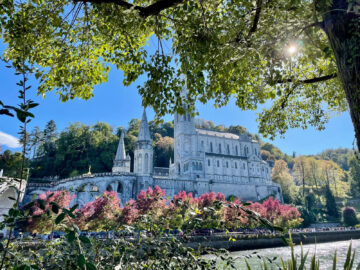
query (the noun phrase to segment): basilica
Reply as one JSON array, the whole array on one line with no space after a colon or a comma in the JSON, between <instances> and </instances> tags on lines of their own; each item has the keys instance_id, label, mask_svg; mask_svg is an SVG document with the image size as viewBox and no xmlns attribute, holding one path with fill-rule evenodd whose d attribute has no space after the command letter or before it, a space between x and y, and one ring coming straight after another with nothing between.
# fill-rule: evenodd
<instances>
[{"instance_id":1,"label":"basilica","mask_svg":"<svg viewBox=\"0 0 360 270\"><path fill-rule=\"evenodd\" d=\"M174 160L170 162L169 168L153 167L153 147L145 109L144 110L134 153L134 169L132 173L130 169L131 158L125 151L124 140L124 134L121 134L113 165L112 172L108 172L92 174L91 172L80 176L43 183L28 183L23 201L29 201L33 196L49 190L67 190L76 195L76 203L81 206L94 199L105 191L116 191L123 204L136 196L140 191L157 185L166 191L167 196L172 196L180 191L192 192L194 196L199 196L204 193L213 191L223 193L227 197L233 196L245 201L258 201L271 195L282 201L282 194L280 185L273 183L270 176L271 170L268 164L260 158L260 144L247 135L239 135L196 128L193 117L187 112L183 115L175 114L174 121Z\"/></svg>"}]
</instances>

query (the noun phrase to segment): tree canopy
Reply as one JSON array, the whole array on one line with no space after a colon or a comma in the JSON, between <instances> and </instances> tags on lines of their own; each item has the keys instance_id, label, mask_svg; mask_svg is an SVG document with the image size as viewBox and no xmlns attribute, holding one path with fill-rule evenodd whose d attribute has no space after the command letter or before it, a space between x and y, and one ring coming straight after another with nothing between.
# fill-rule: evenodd
<instances>
[{"instance_id":1,"label":"tree canopy","mask_svg":"<svg viewBox=\"0 0 360 270\"><path fill-rule=\"evenodd\" d=\"M3 58L16 64L24 59L34 67L35 76L41 82L37 92L43 94L55 90L63 101L77 97L89 99L95 86L107 80L109 69L115 67L124 72L124 85L129 85L142 75L148 75L144 85L139 86L139 91L143 98L143 105L153 107L158 116L176 111L182 112L185 101L193 112L196 99L202 102L214 101L216 106L224 106L232 97L241 109L255 109L261 104L267 104L259 116L260 131L263 135L273 137L277 134L284 134L288 128L314 126L319 129L323 129L331 111L343 111L349 108L359 144L360 129L359 96L359 77L356 72L360 67L360 57L357 52L360 41L359 5L356 1L338 0L320 1L290 0L258 0L254 1L240 0L223 1L149 0L126 1L122 0L40 0L20 1L4 0L0 8L1 37L7 47L3 54ZM186 96L180 95L185 84L189 91ZM157 45L149 46L151 38ZM183 73L187 79L180 78Z\"/></svg>"}]
</instances>

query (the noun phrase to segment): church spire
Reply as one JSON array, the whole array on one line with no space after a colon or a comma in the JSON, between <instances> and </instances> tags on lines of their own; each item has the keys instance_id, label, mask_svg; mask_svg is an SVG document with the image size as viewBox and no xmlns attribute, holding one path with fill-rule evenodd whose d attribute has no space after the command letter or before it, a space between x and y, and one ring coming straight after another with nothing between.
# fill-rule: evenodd
<instances>
[{"instance_id":1,"label":"church spire","mask_svg":"<svg viewBox=\"0 0 360 270\"><path fill-rule=\"evenodd\" d=\"M124 143L124 133L126 132L122 131L121 132L120 139L117 150L116 154L115 161L121 160L125 160L126 158L125 148Z\"/></svg>"},{"instance_id":2,"label":"church spire","mask_svg":"<svg viewBox=\"0 0 360 270\"><path fill-rule=\"evenodd\" d=\"M138 136L138 141L151 141L150 132L149 128L146 114L146 110L144 109L140 126L140 128Z\"/></svg>"},{"instance_id":3,"label":"church spire","mask_svg":"<svg viewBox=\"0 0 360 270\"><path fill-rule=\"evenodd\" d=\"M124 143L124 137L125 131L122 131L120 136L120 140L118 146L112 169L112 171L113 173L130 172L130 159L129 154L127 157L126 155Z\"/></svg>"}]
</instances>

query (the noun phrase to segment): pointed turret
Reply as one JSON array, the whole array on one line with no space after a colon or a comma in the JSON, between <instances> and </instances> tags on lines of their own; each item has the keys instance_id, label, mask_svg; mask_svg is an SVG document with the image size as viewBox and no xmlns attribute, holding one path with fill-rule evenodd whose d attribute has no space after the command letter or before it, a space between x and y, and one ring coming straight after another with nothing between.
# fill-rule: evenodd
<instances>
[{"instance_id":1,"label":"pointed turret","mask_svg":"<svg viewBox=\"0 0 360 270\"><path fill-rule=\"evenodd\" d=\"M138 136L138 141L151 141L151 139L149 127L146 114L146 110L144 109L140 126L140 128Z\"/></svg>"},{"instance_id":2,"label":"pointed turret","mask_svg":"<svg viewBox=\"0 0 360 270\"><path fill-rule=\"evenodd\" d=\"M141 122L137 141L135 145L134 158L135 158L134 163L134 172L141 175L150 175L153 170L153 153L152 142L148 123L145 108L144 110Z\"/></svg>"},{"instance_id":3,"label":"pointed turret","mask_svg":"<svg viewBox=\"0 0 360 270\"><path fill-rule=\"evenodd\" d=\"M124 142L124 131L121 132L121 133L119 142L112 170L112 172L117 172L115 173L122 172L130 172L130 158L128 154L126 157L126 154Z\"/></svg>"},{"instance_id":4,"label":"pointed turret","mask_svg":"<svg viewBox=\"0 0 360 270\"><path fill-rule=\"evenodd\" d=\"M120 136L120 140L118 146L116 154L115 161L120 160L125 160L126 158L124 142L124 131L122 131Z\"/></svg>"}]
</instances>

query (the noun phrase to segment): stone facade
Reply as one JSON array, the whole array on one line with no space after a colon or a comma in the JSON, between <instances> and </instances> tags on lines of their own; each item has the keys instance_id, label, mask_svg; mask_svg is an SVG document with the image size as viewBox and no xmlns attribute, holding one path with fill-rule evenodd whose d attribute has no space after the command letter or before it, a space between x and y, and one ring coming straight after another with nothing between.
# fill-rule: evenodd
<instances>
[{"instance_id":1,"label":"stone facade","mask_svg":"<svg viewBox=\"0 0 360 270\"><path fill-rule=\"evenodd\" d=\"M174 160L168 168L153 167L153 151L149 128L145 110L142 117L138 139L135 146L134 157L134 172L130 172L130 157L125 155L124 134L121 135L112 171L108 173L93 174L89 173L81 176L44 183L28 183L24 200L29 201L33 194L38 194L50 190L61 190L65 189L76 195L76 201L80 206L94 199L105 191L117 191L119 197L123 203L136 196L140 191L157 185L166 191L167 196L171 196L183 190L191 192L196 196L212 191L224 193L226 197L233 196L246 200L256 201L272 195L282 201L282 195L280 186L272 182L270 175L271 170L267 163L261 160L259 143L246 135L239 136L234 134L199 129L195 128L194 120L189 113L182 115L175 114L174 125Z\"/></svg>"}]
</instances>

